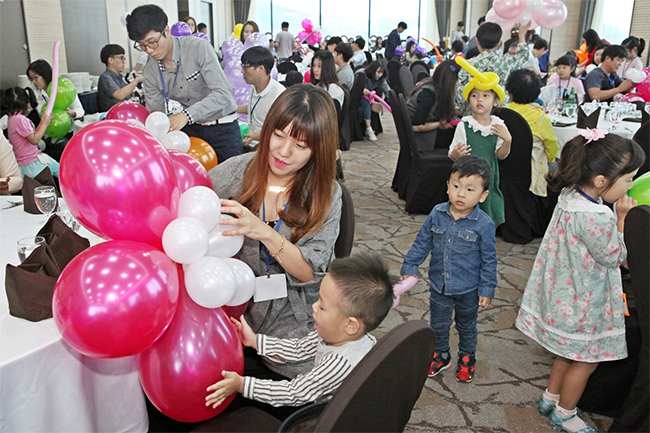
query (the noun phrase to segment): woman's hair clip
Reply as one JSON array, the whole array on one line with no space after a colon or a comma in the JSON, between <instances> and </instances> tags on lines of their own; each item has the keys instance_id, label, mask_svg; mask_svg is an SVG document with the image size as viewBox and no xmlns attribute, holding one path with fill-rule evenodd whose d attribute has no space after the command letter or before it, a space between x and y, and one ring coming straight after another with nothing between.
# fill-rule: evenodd
<instances>
[{"instance_id":1,"label":"woman's hair clip","mask_svg":"<svg viewBox=\"0 0 650 433\"><path fill-rule=\"evenodd\" d=\"M592 142L592 141L596 141L605 137L605 136L608 132L608 130L602 129L598 129L594 128L592 129L588 129L584 131L580 132L580 133L586 140L587 141L583 144L586 145Z\"/></svg>"},{"instance_id":2,"label":"woman's hair clip","mask_svg":"<svg viewBox=\"0 0 650 433\"><path fill-rule=\"evenodd\" d=\"M450 69L454 72L456 72L456 68L455 65L451 64L450 65Z\"/></svg>"}]
</instances>

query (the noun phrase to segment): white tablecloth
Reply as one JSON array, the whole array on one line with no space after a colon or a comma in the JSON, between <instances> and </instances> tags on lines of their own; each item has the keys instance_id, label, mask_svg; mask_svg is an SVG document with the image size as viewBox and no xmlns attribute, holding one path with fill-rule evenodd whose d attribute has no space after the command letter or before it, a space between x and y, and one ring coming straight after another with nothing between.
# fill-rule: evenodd
<instances>
[{"instance_id":1,"label":"white tablecloth","mask_svg":"<svg viewBox=\"0 0 650 433\"><path fill-rule=\"evenodd\" d=\"M554 126L553 128L558 140L559 145L561 150L563 148L564 144L580 134L584 129L577 128L575 124L577 116L572 119L561 116L548 116L552 119L560 123L574 123L570 126ZM616 130L609 132L614 133L626 138L632 139L634 135L641 125L641 123L633 122L624 122L622 121L618 123ZM613 123L603 118L603 113L601 110L601 116L598 123L598 129L608 129Z\"/></svg>"},{"instance_id":2,"label":"white tablecloth","mask_svg":"<svg viewBox=\"0 0 650 433\"><path fill-rule=\"evenodd\" d=\"M0 297L0 432L124 432L128 431L145 432L149 428L144 395L139 382L136 357L105 360L93 359L80 354L63 341L52 318L35 323L9 315L7 295L4 290ZM36 235L44 219L44 215L34 215L24 212L22 205L14 208L0 211L0 252L2 284L4 288L6 263L19 264L15 244L20 238ZM79 234L90 239L92 245L102 240L82 228ZM22 200L20 196L0 196L0 207L8 206L8 200Z\"/></svg>"}]
</instances>

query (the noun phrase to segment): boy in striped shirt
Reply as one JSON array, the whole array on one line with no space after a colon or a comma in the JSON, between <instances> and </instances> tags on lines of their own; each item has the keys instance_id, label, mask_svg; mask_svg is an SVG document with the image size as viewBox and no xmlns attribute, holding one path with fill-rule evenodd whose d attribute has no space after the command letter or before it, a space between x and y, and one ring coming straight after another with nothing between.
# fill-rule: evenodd
<instances>
[{"instance_id":1,"label":"boy in striped shirt","mask_svg":"<svg viewBox=\"0 0 650 433\"><path fill-rule=\"evenodd\" d=\"M224 379L207 388L206 406L216 407L235 391L247 398L276 406L297 406L331 397L346 377L375 344L376 339L368 333L377 327L386 316L393 302L393 281L383 260L377 254L358 254L351 257L333 260L330 270L321 283L319 300L313 304L314 330L302 339L280 339L254 333L242 315L240 321L230 318L243 345L254 348L261 355L269 358L276 362L302 362L314 358L314 368L309 372L289 380L276 381L251 377L243 377L234 372L222 371Z\"/></svg>"}]
</instances>

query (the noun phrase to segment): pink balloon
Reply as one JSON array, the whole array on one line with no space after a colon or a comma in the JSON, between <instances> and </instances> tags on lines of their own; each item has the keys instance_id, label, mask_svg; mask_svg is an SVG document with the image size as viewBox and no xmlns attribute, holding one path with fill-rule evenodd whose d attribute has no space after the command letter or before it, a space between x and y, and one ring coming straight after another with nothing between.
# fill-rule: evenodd
<instances>
[{"instance_id":1,"label":"pink balloon","mask_svg":"<svg viewBox=\"0 0 650 433\"><path fill-rule=\"evenodd\" d=\"M221 405L214 409L205 405L205 398L208 394L207 387L223 379L221 372L225 370L243 374L244 364L242 346L226 314L220 309L207 309L199 306L190 299L184 287L181 276L181 290L179 306L169 328L157 342L139 355L139 370L142 387L150 400L164 415L183 422L196 422L205 420L220 414L234 398L235 394L227 398Z\"/></svg>"},{"instance_id":2,"label":"pink balloon","mask_svg":"<svg viewBox=\"0 0 650 433\"><path fill-rule=\"evenodd\" d=\"M555 29L564 23L567 17L568 12L565 4L560 0L543 0L543 7L531 14L533 18L542 28L551 29Z\"/></svg>"},{"instance_id":3,"label":"pink balloon","mask_svg":"<svg viewBox=\"0 0 650 433\"><path fill-rule=\"evenodd\" d=\"M135 355L147 348L159 338L171 322L177 307L179 292L179 278L176 265L163 252L143 243L128 241L108 241L94 246L80 253L65 267L56 284L52 304L54 320L65 341L82 354L97 358L111 358Z\"/></svg>"},{"instance_id":4,"label":"pink balloon","mask_svg":"<svg viewBox=\"0 0 650 433\"><path fill-rule=\"evenodd\" d=\"M229 317L231 317L235 318L239 320L239 319L243 313L244 314L247 309L249 302L236 306L229 306L225 305L221 308L225 314Z\"/></svg>"},{"instance_id":5,"label":"pink balloon","mask_svg":"<svg viewBox=\"0 0 650 433\"><path fill-rule=\"evenodd\" d=\"M642 82L637 85L637 91L639 95L644 101L649 102L650 102L650 76L649 74Z\"/></svg>"},{"instance_id":6,"label":"pink balloon","mask_svg":"<svg viewBox=\"0 0 650 433\"><path fill-rule=\"evenodd\" d=\"M311 69L307 69L305 72L304 77L304 83L310 83L311 71Z\"/></svg>"},{"instance_id":7,"label":"pink balloon","mask_svg":"<svg viewBox=\"0 0 650 433\"><path fill-rule=\"evenodd\" d=\"M61 159L59 176L62 193L71 212L87 229L99 236L109 239L132 240L146 243L162 249L162 234L165 228L176 216L180 194L172 161L165 148L151 133L131 123L114 120L106 120L89 125L73 136L66 146Z\"/></svg>"},{"instance_id":8,"label":"pink balloon","mask_svg":"<svg viewBox=\"0 0 650 433\"><path fill-rule=\"evenodd\" d=\"M186 153L174 150L167 150L172 160L176 173L179 189L181 194L187 190L195 186L205 186L212 189L213 185L210 177L206 169L202 166L200 162Z\"/></svg>"},{"instance_id":9,"label":"pink balloon","mask_svg":"<svg viewBox=\"0 0 650 433\"><path fill-rule=\"evenodd\" d=\"M526 2L523 0L495 0L493 4L493 8L496 14L504 20L509 20L517 18L526 8Z\"/></svg>"},{"instance_id":10,"label":"pink balloon","mask_svg":"<svg viewBox=\"0 0 650 433\"><path fill-rule=\"evenodd\" d=\"M490 22L497 23L501 27L503 32L508 34L517 22L517 18L506 20L500 17L495 13L494 8L491 8L486 15L486 22Z\"/></svg>"},{"instance_id":11,"label":"pink balloon","mask_svg":"<svg viewBox=\"0 0 650 433\"><path fill-rule=\"evenodd\" d=\"M307 18L303 20L301 24L305 31L310 32L312 31L313 27L313 25L310 19Z\"/></svg>"},{"instance_id":12,"label":"pink balloon","mask_svg":"<svg viewBox=\"0 0 650 433\"><path fill-rule=\"evenodd\" d=\"M107 113L105 119L110 120L121 120L126 121L130 119L135 119L139 121L143 124L145 124L146 120L150 113L143 105L134 102L124 101L113 106Z\"/></svg>"}]
</instances>

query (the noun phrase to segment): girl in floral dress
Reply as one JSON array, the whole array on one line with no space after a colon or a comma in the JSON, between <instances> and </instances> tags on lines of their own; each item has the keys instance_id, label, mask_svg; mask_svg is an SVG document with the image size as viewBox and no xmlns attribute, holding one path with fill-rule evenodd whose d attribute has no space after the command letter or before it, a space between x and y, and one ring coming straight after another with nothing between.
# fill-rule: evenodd
<instances>
[{"instance_id":1,"label":"girl in floral dress","mask_svg":"<svg viewBox=\"0 0 650 433\"><path fill-rule=\"evenodd\" d=\"M590 130L568 142L563 149L557 172L547 177L549 187L562 191L550 223L544 236L526 287L516 325L518 329L557 356L552 368L548 387L539 402L540 415L549 416L554 429L570 432L590 433L596 431L577 416L576 407L591 374L600 362L627 358L624 317L625 308L619 267L625 260L627 252L623 240L624 219L628 211L638 203L625 194L632 186L632 180L645 158L643 150L634 142L603 130ZM616 215L602 202L616 203Z\"/></svg>"}]
</instances>

